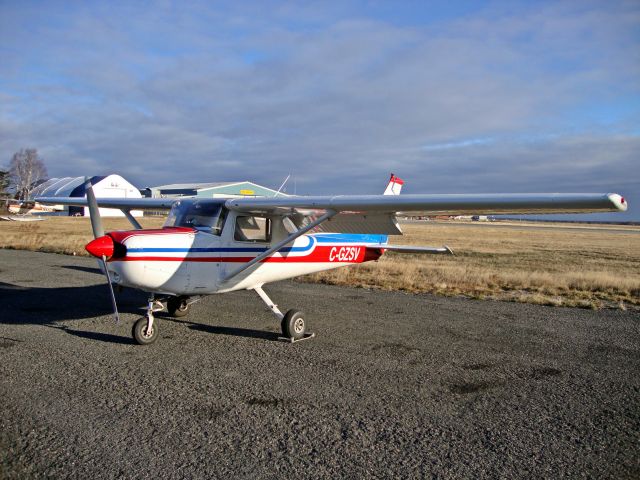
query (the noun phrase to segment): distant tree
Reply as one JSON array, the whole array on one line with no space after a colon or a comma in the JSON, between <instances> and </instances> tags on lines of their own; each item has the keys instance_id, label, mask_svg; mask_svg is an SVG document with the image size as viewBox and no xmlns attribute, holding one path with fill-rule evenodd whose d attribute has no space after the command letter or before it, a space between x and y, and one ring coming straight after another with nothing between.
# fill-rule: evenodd
<instances>
[{"instance_id":1,"label":"distant tree","mask_svg":"<svg viewBox=\"0 0 640 480\"><path fill-rule=\"evenodd\" d=\"M7 191L10 181L10 176L8 171L0 170L0 211L5 211L7 207L10 196L9 192Z\"/></svg>"},{"instance_id":2,"label":"distant tree","mask_svg":"<svg viewBox=\"0 0 640 480\"><path fill-rule=\"evenodd\" d=\"M40 158L36 149L26 148L14 153L9 166L10 184L15 186L16 196L19 199L24 200L28 199L33 189L40 183L47 178L47 171L43 159Z\"/></svg>"},{"instance_id":3,"label":"distant tree","mask_svg":"<svg viewBox=\"0 0 640 480\"><path fill-rule=\"evenodd\" d=\"M7 189L9 187L10 181L10 176L9 171L0 170L0 198L4 198L9 196L9 192L8 194Z\"/></svg>"}]
</instances>

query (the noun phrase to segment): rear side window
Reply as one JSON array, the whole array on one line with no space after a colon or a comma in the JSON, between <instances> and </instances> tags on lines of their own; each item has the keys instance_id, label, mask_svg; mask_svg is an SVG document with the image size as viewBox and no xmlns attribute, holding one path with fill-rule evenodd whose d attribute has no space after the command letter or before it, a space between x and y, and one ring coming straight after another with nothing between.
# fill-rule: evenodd
<instances>
[{"instance_id":1,"label":"rear side window","mask_svg":"<svg viewBox=\"0 0 640 480\"><path fill-rule=\"evenodd\" d=\"M254 242L269 242L271 239L271 221L269 218L254 216L237 216L234 234L235 241Z\"/></svg>"}]
</instances>

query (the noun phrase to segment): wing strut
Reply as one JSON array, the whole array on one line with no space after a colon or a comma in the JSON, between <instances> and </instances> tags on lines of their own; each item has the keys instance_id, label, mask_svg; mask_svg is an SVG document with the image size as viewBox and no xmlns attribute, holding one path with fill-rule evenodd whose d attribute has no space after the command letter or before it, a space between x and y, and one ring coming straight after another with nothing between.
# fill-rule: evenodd
<instances>
[{"instance_id":1,"label":"wing strut","mask_svg":"<svg viewBox=\"0 0 640 480\"><path fill-rule=\"evenodd\" d=\"M296 231L283 240L243 265L239 268L231 272L224 277L223 281L227 281L236 276L257 263L272 255L289 243L330 218L334 216L337 212L329 209L327 212L306 226Z\"/></svg>"},{"instance_id":2,"label":"wing strut","mask_svg":"<svg viewBox=\"0 0 640 480\"><path fill-rule=\"evenodd\" d=\"M120 209L129 221L134 227L134 228L139 230L143 228L142 226L135 218L131 213L129 209Z\"/></svg>"}]
</instances>

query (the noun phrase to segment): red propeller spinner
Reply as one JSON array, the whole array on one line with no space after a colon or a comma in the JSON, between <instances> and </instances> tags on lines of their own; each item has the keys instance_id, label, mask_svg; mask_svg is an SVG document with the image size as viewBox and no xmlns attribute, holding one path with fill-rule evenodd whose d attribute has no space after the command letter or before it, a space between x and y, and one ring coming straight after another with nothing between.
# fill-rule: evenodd
<instances>
[{"instance_id":1,"label":"red propeller spinner","mask_svg":"<svg viewBox=\"0 0 640 480\"><path fill-rule=\"evenodd\" d=\"M104 235L93 240L86 245L85 248L90 254L98 258L102 258L104 257L108 260L113 256L115 249L114 240L108 235Z\"/></svg>"}]
</instances>

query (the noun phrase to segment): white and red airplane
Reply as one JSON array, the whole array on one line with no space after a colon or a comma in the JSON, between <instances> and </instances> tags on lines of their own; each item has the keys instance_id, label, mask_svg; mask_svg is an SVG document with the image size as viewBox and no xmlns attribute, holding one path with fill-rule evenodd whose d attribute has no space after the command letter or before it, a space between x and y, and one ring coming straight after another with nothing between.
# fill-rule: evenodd
<instances>
[{"instance_id":1,"label":"white and red airplane","mask_svg":"<svg viewBox=\"0 0 640 480\"><path fill-rule=\"evenodd\" d=\"M47 213L63 211L63 205L55 205L51 206L42 204L38 202L34 202L11 200L8 206L9 213L16 214L30 214Z\"/></svg>"},{"instance_id":2,"label":"white and red airplane","mask_svg":"<svg viewBox=\"0 0 640 480\"><path fill-rule=\"evenodd\" d=\"M265 198L203 199L198 198L152 199L95 198L90 180L85 181L86 198L43 197L36 199L39 203L88 206L95 239L86 246L87 251L101 260L108 280L116 321L118 313L112 284L139 289L150 293L146 314L133 326L133 337L140 344L151 344L158 338L158 323L153 314L166 307L170 315L178 317L187 314L191 305L205 295L229 292L243 289L254 290L281 322L282 336L293 341L308 337L303 312L293 309L283 314L262 289L265 284L307 274L377 259L386 251L441 254L452 253L448 247L419 247L389 245L387 235L402 235L395 215L459 215L480 214L569 213L624 211L628 208L625 199L617 194L475 194L399 195L403 181L392 174L384 195L324 196L280 196ZM119 208L134 226L133 230L104 233L98 207ZM130 212L135 209L170 210L162 229L143 229Z\"/></svg>"}]
</instances>

